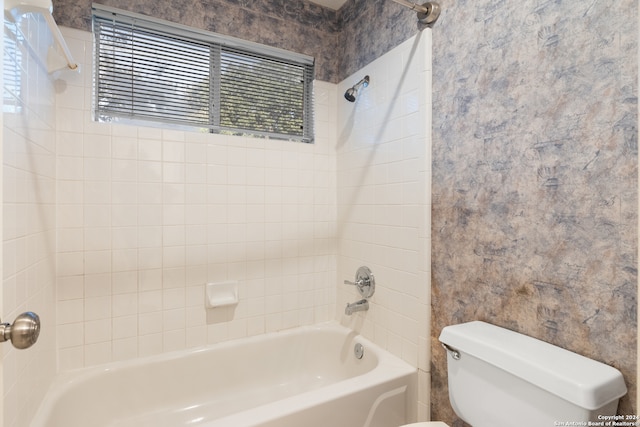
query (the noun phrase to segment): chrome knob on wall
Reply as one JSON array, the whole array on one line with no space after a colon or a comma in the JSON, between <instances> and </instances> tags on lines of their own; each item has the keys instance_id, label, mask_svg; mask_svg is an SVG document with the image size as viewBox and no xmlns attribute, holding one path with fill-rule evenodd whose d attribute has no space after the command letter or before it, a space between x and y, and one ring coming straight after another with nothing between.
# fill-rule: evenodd
<instances>
[{"instance_id":1,"label":"chrome knob on wall","mask_svg":"<svg viewBox=\"0 0 640 427\"><path fill-rule=\"evenodd\" d=\"M374 276L369 268L365 266L362 266L357 270L354 282L348 280L344 280L344 284L356 286L357 289L361 295L364 299L370 298L374 294L375 290L375 280Z\"/></svg>"},{"instance_id":2,"label":"chrome knob on wall","mask_svg":"<svg viewBox=\"0 0 640 427\"><path fill-rule=\"evenodd\" d=\"M40 331L40 320L38 315L32 312L26 312L19 315L15 320L13 324L4 323L0 324L0 342L11 341L14 347L21 349L25 349L30 347L37 341Z\"/></svg>"}]
</instances>

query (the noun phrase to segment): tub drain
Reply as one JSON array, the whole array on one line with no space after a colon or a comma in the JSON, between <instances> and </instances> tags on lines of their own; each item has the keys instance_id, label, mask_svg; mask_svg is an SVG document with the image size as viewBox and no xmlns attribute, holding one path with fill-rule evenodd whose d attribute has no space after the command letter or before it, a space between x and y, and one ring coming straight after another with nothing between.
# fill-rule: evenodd
<instances>
[{"instance_id":1,"label":"tub drain","mask_svg":"<svg viewBox=\"0 0 640 427\"><path fill-rule=\"evenodd\" d=\"M355 343L354 351L355 357L358 359L362 359L362 358L364 354L364 348L362 344L358 343L356 345Z\"/></svg>"}]
</instances>

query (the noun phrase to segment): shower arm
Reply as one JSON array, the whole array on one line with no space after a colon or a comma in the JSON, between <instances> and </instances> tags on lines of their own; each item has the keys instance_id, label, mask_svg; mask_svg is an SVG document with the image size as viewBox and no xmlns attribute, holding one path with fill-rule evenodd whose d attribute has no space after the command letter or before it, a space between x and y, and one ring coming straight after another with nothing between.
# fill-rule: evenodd
<instances>
[{"instance_id":1,"label":"shower arm","mask_svg":"<svg viewBox=\"0 0 640 427\"><path fill-rule=\"evenodd\" d=\"M432 2L428 2L421 5L407 0L391 0L406 7L412 10L417 12L418 21L424 24L431 25L437 20L440 14L440 7L438 3Z\"/></svg>"}]
</instances>

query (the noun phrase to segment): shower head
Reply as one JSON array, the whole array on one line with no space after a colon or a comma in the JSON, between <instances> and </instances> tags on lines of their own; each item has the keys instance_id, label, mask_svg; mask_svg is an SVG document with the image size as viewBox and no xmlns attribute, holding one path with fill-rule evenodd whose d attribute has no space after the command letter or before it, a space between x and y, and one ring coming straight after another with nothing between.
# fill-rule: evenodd
<instances>
[{"instance_id":1,"label":"shower head","mask_svg":"<svg viewBox=\"0 0 640 427\"><path fill-rule=\"evenodd\" d=\"M345 99L346 99L350 102L355 102L358 91L361 87L367 87L369 83L370 79L368 75L361 80L352 87L347 90L344 95Z\"/></svg>"},{"instance_id":2,"label":"shower head","mask_svg":"<svg viewBox=\"0 0 640 427\"><path fill-rule=\"evenodd\" d=\"M346 100L347 99L350 102L355 102L357 91L352 87L347 90L344 95Z\"/></svg>"}]
</instances>

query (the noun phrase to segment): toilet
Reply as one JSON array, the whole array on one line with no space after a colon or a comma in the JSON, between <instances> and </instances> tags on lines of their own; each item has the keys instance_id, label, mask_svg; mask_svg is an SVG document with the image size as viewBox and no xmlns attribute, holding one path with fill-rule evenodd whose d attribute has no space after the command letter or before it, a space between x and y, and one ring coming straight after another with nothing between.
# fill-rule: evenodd
<instances>
[{"instance_id":1,"label":"toilet","mask_svg":"<svg viewBox=\"0 0 640 427\"><path fill-rule=\"evenodd\" d=\"M459 418L474 427L539 427L559 425L568 422L574 422L568 425L587 425L588 421L600 422L616 414L619 399L626 394L627 390L621 373L615 368L528 336L480 321L474 321L443 328L439 339L447 352L447 368L450 404ZM446 423L438 422L411 423L400 427L447 427Z\"/></svg>"}]
</instances>

